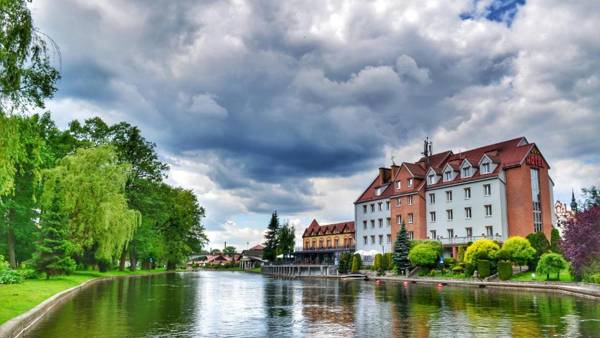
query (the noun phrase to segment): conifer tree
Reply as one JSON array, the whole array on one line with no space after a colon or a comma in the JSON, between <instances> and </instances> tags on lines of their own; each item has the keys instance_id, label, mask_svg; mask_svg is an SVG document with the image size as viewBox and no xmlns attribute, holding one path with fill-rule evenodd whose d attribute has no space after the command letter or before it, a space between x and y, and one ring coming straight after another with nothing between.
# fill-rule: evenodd
<instances>
[{"instance_id":1,"label":"conifer tree","mask_svg":"<svg viewBox=\"0 0 600 338\"><path fill-rule=\"evenodd\" d=\"M275 210L272 215L271 220L268 226L268 229L265 235L265 241L264 245L265 247L263 253L263 259L271 261L275 261L277 253L277 249L279 245L278 237L279 233L279 221L278 216Z\"/></svg>"},{"instance_id":2,"label":"conifer tree","mask_svg":"<svg viewBox=\"0 0 600 338\"><path fill-rule=\"evenodd\" d=\"M397 233L397 238L394 245L394 254L393 258L395 265L397 268L397 274L401 274L403 271L405 275L407 270L410 266L410 262L408 256L410 248L410 244L404 222L402 222L401 226L401 230Z\"/></svg>"},{"instance_id":3,"label":"conifer tree","mask_svg":"<svg viewBox=\"0 0 600 338\"><path fill-rule=\"evenodd\" d=\"M40 233L40 238L36 246L36 251L33 256L33 265L37 271L45 273L47 279L55 275L70 274L75 268L75 262L70 256L74 249L74 245L66 239L68 218L60 214L56 201L50 209L42 215L42 219Z\"/></svg>"}]
</instances>

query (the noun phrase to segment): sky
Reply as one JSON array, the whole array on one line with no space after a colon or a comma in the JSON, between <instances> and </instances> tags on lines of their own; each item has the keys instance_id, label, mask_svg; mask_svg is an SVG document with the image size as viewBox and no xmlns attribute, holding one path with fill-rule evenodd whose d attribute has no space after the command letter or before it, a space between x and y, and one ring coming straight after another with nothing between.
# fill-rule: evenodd
<instances>
[{"instance_id":1,"label":"sky","mask_svg":"<svg viewBox=\"0 0 600 338\"><path fill-rule=\"evenodd\" d=\"M571 190L600 184L600 41L600 1L557 0L357 1L344 0L287 1L142 1L34 0L30 6L37 28L52 38L60 48L51 55L62 76L56 96L46 104L61 128L72 120L99 116L111 123L126 121L139 126L146 138L155 143L161 159L170 165L168 183L193 190L206 210L205 224L212 248L222 248L225 242L241 249L260 243L272 211L295 226L299 245L302 231L314 217L323 224L354 219L353 203L377 174L377 168L397 162L418 160L424 137L432 138L434 151L459 151L522 136L537 144L550 164L556 198L569 201Z\"/></svg>"}]
</instances>

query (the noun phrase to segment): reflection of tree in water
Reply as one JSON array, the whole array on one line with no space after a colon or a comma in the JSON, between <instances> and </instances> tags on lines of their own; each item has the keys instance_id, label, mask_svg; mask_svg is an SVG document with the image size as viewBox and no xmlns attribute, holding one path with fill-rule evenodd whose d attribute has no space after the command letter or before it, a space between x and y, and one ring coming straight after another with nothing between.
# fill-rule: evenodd
<instances>
[{"instance_id":1,"label":"reflection of tree in water","mask_svg":"<svg viewBox=\"0 0 600 338\"><path fill-rule=\"evenodd\" d=\"M326 322L347 325L352 325L354 322L354 308L356 300L360 292L360 282L352 281L324 280L317 280L313 281L305 281L302 290L302 301L303 305L302 310L303 316L312 323Z\"/></svg>"},{"instance_id":2,"label":"reflection of tree in water","mask_svg":"<svg viewBox=\"0 0 600 338\"><path fill-rule=\"evenodd\" d=\"M264 290L266 310L268 318L281 317L286 317L290 315L290 311L293 304L294 296L294 292L293 283L290 281L268 278Z\"/></svg>"}]
</instances>

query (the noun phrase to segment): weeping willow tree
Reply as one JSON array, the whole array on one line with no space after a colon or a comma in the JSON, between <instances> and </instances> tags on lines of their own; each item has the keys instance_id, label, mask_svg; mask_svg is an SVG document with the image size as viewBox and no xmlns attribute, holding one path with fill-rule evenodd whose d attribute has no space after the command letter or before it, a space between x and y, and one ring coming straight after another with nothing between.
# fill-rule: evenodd
<instances>
[{"instance_id":1,"label":"weeping willow tree","mask_svg":"<svg viewBox=\"0 0 600 338\"><path fill-rule=\"evenodd\" d=\"M69 239L83 252L91 252L102 270L104 263L112 260L119 254L132 238L141 221L140 212L128 208L127 200L124 191L130 170L130 165L119 162L112 146L99 146L93 148L79 149L72 155L64 157L57 166L44 172L44 190L42 196L42 211L57 202L60 207L59 212L66 216Z\"/></svg>"}]
</instances>

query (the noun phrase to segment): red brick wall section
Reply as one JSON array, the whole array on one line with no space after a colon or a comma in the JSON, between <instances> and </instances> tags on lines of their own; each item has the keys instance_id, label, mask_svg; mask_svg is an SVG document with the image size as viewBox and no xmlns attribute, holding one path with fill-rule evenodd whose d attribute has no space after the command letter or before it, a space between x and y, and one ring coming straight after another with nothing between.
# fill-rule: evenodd
<instances>
[{"instance_id":1,"label":"red brick wall section","mask_svg":"<svg viewBox=\"0 0 600 338\"><path fill-rule=\"evenodd\" d=\"M401 206L397 207L397 198L390 198L391 206L391 220L392 224L391 231L393 243L396 239L397 234L400 229L400 225L396 221L398 215L401 215L402 219L405 222L407 231L413 231L415 239L426 239L427 235L426 222L425 197L423 188L422 190L413 195L413 205L408 205L408 196L401 196ZM413 178L413 188L408 188L408 179L413 177L403 165L399 170L398 178L402 183L402 190L395 190L396 193L401 193L410 191L421 185L422 180L420 179ZM408 214L413 212L413 224L408 224Z\"/></svg>"},{"instance_id":2,"label":"red brick wall section","mask_svg":"<svg viewBox=\"0 0 600 338\"><path fill-rule=\"evenodd\" d=\"M544 168L539 168L540 185L540 189L542 205L541 207L542 211L542 230L548 239L549 241L551 236L552 224L552 214L553 202L551 201L551 197L550 192L552 188L549 181L549 174L548 169Z\"/></svg>"},{"instance_id":3,"label":"red brick wall section","mask_svg":"<svg viewBox=\"0 0 600 338\"><path fill-rule=\"evenodd\" d=\"M531 194L530 168L526 165L506 170L506 177L507 181L506 188L508 227L508 236L522 236L524 237L533 232L533 210Z\"/></svg>"}]
</instances>

